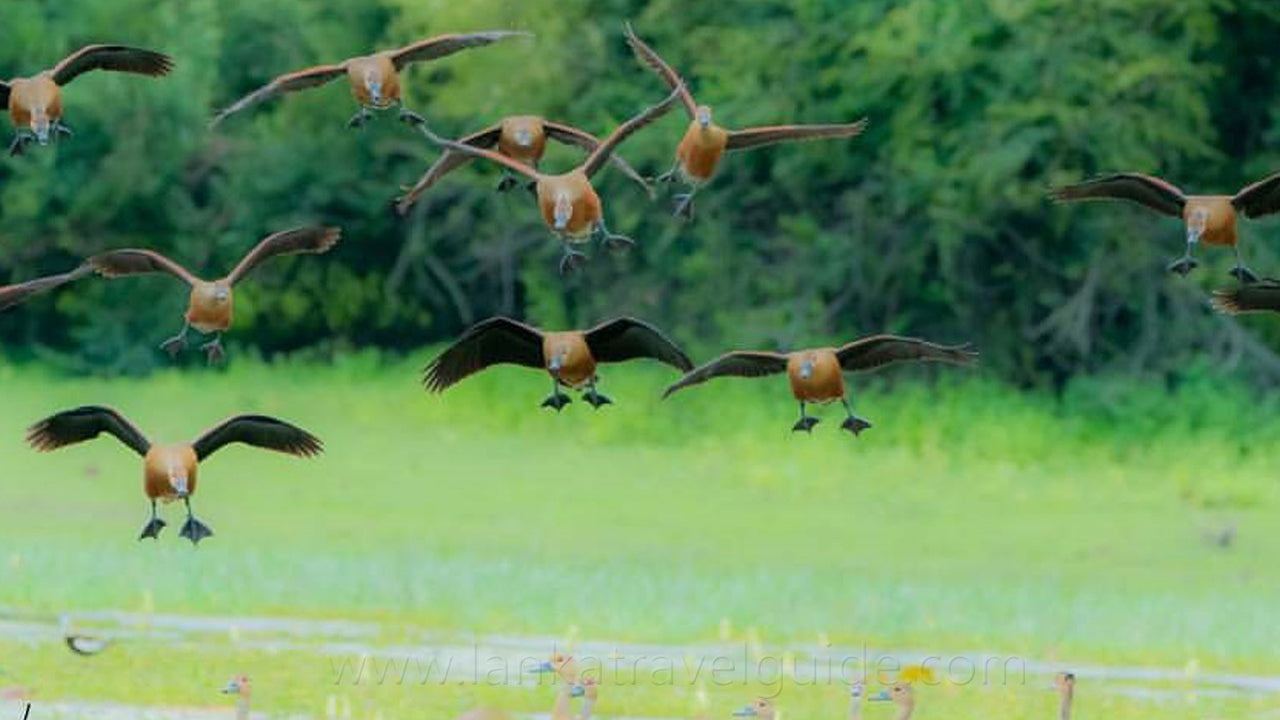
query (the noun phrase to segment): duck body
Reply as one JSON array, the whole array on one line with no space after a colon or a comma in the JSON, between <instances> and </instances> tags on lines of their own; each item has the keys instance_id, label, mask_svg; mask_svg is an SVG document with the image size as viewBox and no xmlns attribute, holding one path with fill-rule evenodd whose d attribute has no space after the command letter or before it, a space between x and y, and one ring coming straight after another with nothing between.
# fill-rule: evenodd
<instances>
[{"instance_id":1,"label":"duck body","mask_svg":"<svg viewBox=\"0 0 1280 720\"><path fill-rule=\"evenodd\" d=\"M576 331L546 332L543 344L543 355L548 371L557 382L573 389L577 389L587 386L595 380L597 363L582 333Z\"/></svg>"},{"instance_id":2,"label":"duck body","mask_svg":"<svg viewBox=\"0 0 1280 720\"><path fill-rule=\"evenodd\" d=\"M1234 246L1238 243L1237 226L1237 212L1230 196L1190 196L1187 200L1183 215L1185 221L1189 227L1196 227L1202 223L1203 229L1199 237L1201 242L1213 245Z\"/></svg>"},{"instance_id":3,"label":"duck body","mask_svg":"<svg viewBox=\"0 0 1280 720\"><path fill-rule=\"evenodd\" d=\"M15 127L27 127L39 138L48 138L51 127L62 119L63 111L61 89L54 80L51 72L46 71L30 78L21 78L11 81L8 108L11 120Z\"/></svg>"},{"instance_id":4,"label":"duck body","mask_svg":"<svg viewBox=\"0 0 1280 720\"><path fill-rule=\"evenodd\" d=\"M185 318L189 325L204 334L219 333L228 330L231 326L233 318L233 294L229 283L220 282L198 282L193 285L190 293L188 309Z\"/></svg>"},{"instance_id":5,"label":"duck body","mask_svg":"<svg viewBox=\"0 0 1280 720\"><path fill-rule=\"evenodd\" d=\"M354 100L362 107L382 110L400 103L402 99L401 82L390 52L386 52L349 59L344 64Z\"/></svg>"},{"instance_id":6,"label":"duck body","mask_svg":"<svg viewBox=\"0 0 1280 720\"><path fill-rule=\"evenodd\" d=\"M705 183L712 179L726 150L729 134L725 129L713 123L704 124L695 118L690 124L685 134L677 146L676 155L682 179L687 183L695 185Z\"/></svg>"},{"instance_id":7,"label":"duck body","mask_svg":"<svg viewBox=\"0 0 1280 720\"><path fill-rule=\"evenodd\" d=\"M787 371L793 394L796 400L808 403L825 404L845 399L846 391L842 367L833 348L823 348L792 353L788 356Z\"/></svg>"},{"instance_id":8,"label":"duck body","mask_svg":"<svg viewBox=\"0 0 1280 720\"><path fill-rule=\"evenodd\" d=\"M590 242L602 218L602 201L582 170L577 169L561 175L544 176L537 181L536 188L537 201L545 223L557 235L566 242L580 244ZM570 209L566 214L561 206Z\"/></svg>"},{"instance_id":9,"label":"duck body","mask_svg":"<svg viewBox=\"0 0 1280 720\"><path fill-rule=\"evenodd\" d=\"M544 119L539 116L523 115L507 117L501 121L497 148L498 152L535 168L545 153L547 137Z\"/></svg>"},{"instance_id":10,"label":"duck body","mask_svg":"<svg viewBox=\"0 0 1280 720\"><path fill-rule=\"evenodd\" d=\"M198 464L196 453L190 445L163 445L157 444L152 446L144 457L144 492L149 499L170 502L183 499L194 494L196 489Z\"/></svg>"}]
</instances>

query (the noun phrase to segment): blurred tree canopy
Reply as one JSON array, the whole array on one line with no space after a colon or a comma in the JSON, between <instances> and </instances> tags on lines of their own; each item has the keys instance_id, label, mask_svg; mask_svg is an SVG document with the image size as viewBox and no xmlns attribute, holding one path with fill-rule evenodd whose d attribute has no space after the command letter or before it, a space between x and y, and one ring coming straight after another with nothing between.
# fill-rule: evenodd
<instances>
[{"instance_id":1,"label":"blurred tree canopy","mask_svg":"<svg viewBox=\"0 0 1280 720\"><path fill-rule=\"evenodd\" d=\"M979 344L993 370L1019 384L1058 384L1078 372L1139 371L1175 380L1189 363L1233 361L1259 381L1276 381L1280 327L1273 318L1223 319L1207 309L1207 290L1229 284L1230 252L1205 248L1202 268L1185 280L1164 271L1183 243L1177 222L1122 205L1054 206L1044 198L1048 187L1115 170L1159 173L1193 192L1230 192L1278 168L1280 6L1269 0L774 0L692 3L675 0L366 0L360 3L281 0L47 0L3 5L0 77L30 75L89 42L119 42L156 48L176 57L176 71L162 81L100 72L77 80L67 93L66 118L76 137L0 163L0 280L14 281L65 269L91 253L125 246L155 247L199 272L217 276L266 233L305 223L340 224L345 240L328 257L287 259L259 270L237 299L239 318L229 340L268 354L304 350L322 354L369 346L407 350L447 338L490 313L514 314L548 326L581 325L626 312L653 320L702 356L733 346L795 347L887 330ZM497 170L478 163L442 181L402 220L389 203L437 154L421 137L386 113L361 132L344 128L355 107L343 82L269 102L207 130L212 112L280 73L454 31L507 28L533 31L537 38L500 43L408 69L407 101L439 132L461 136L511 114L540 113L600 135L667 92L630 54L620 31L628 18L728 126L872 120L859 139L770 148L728 157L688 225L673 220L667 198L652 202L617 172L605 171L600 184L610 226L637 239L636 250L616 259L598 248L583 275L566 281L555 272L559 251L524 193L496 194ZM35 354L79 371L140 372L165 361L155 345L179 327L186 292L170 277L83 282L0 318L0 343L11 358ZM650 175L665 170L688 118L677 112L625 143L622 154ZM1246 259L1263 274L1276 274L1275 220L1244 226ZM545 168L569 167L576 153L551 149Z\"/></svg>"}]
</instances>

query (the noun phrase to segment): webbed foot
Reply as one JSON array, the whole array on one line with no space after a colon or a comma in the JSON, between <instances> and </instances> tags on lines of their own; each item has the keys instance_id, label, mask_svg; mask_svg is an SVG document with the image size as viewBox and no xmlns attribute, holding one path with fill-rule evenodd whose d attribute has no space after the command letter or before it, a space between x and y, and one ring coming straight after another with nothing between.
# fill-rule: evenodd
<instances>
[{"instance_id":1,"label":"webbed foot","mask_svg":"<svg viewBox=\"0 0 1280 720\"><path fill-rule=\"evenodd\" d=\"M1187 255L1173 262L1168 265L1168 271L1178 274L1184 277L1200 264L1193 256Z\"/></svg>"},{"instance_id":2,"label":"webbed foot","mask_svg":"<svg viewBox=\"0 0 1280 720\"><path fill-rule=\"evenodd\" d=\"M568 395L557 392L548 397L542 402L540 407L547 408L552 408L559 412L566 406L573 401Z\"/></svg>"},{"instance_id":3,"label":"webbed foot","mask_svg":"<svg viewBox=\"0 0 1280 720\"><path fill-rule=\"evenodd\" d=\"M863 431L872 427L872 424L867 420L855 415L851 415L842 423L841 428L849 431L857 437Z\"/></svg>"},{"instance_id":4,"label":"webbed foot","mask_svg":"<svg viewBox=\"0 0 1280 720\"><path fill-rule=\"evenodd\" d=\"M820 422L819 418L805 415L801 417L792 428L792 432L802 431L807 432L811 432L813 427Z\"/></svg>"},{"instance_id":5,"label":"webbed foot","mask_svg":"<svg viewBox=\"0 0 1280 720\"><path fill-rule=\"evenodd\" d=\"M583 394L583 400L590 404L593 408L598 410L602 405L613 404L612 400L606 396L592 389Z\"/></svg>"},{"instance_id":6,"label":"webbed foot","mask_svg":"<svg viewBox=\"0 0 1280 720\"><path fill-rule=\"evenodd\" d=\"M565 253L560 263L560 274L567 275L577 272L588 260L587 256L580 252L566 248Z\"/></svg>"},{"instance_id":7,"label":"webbed foot","mask_svg":"<svg viewBox=\"0 0 1280 720\"><path fill-rule=\"evenodd\" d=\"M155 516L154 515L144 527L138 539L140 541L147 538L158 539L160 532L167 524L165 521Z\"/></svg>"},{"instance_id":8,"label":"webbed foot","mask_svg":"<svg viewBox=\"0 0 1280 720\"><path fill-rule=\"evenodd\" d=\"M180 537L189 539L194 545L198 545L200 541L214 534L212 530L193 516L189 516L180 531Z\"/></svg>"}]
</instances>

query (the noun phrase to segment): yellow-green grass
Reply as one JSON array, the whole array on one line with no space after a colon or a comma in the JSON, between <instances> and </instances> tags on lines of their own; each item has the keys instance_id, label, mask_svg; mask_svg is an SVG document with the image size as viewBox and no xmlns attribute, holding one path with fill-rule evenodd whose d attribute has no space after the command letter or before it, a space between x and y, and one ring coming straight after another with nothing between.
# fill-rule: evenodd
<instances>
[{"instance_id":1,"label":"yellow-green grass","mask_svg":"<svg viewBox=\"0 0 1280 720\"><path fill-rule=\"evenodd\" d=\"M810 438L789 433L797 411L782 380L721 381L659 401L671 373L652 367L608 367L602 389L618 403L596 412L579 400L559 415L536 407L550 387L544 375L501 368L436 397L420 391L417 375L426 351L410 362L355 356L331 366L234 360L230 371L165 372L144 380L69 379L33 368L0 367L0 607L40 613L108 609L203 614L368 619L459 634L562 635L571 626L584 638L681 644L744 637L750 627L770 647L812 644L820 634L835 644L957 653L981 651L1077 663L1182 667L1193 661L1204 671L1280 673L1280 630L1272 620L1280 599L1276 469L1280 457L1277 403L1203 379L1175 392L1122 382L1082 384L1061 400L1013 390L960 369L937 372L937 382L857 379L857 406L876 426L857 440L838 429L840 412L830 407ZM194 508L218 534L194 550L177 536L179 506L164 509L170 525L158 543L135 541L146 515L137 457L109 438L42 456L23 446L23 428L49 413L87 403L114 404L157 440L184 440L234 412L265 412L299 423L327 441L326 455L309 462L233 446L203 466ZM84 671L64 650L38 646L16 662L3 644L4 668L37 671L53 696L164 700L161 691L131 691L121 675L157 652L162 675L196 663L215 681L247 662L279 681L283 709L313 707L322 683L296 667L329 661L312 655L258 657L234 646L184 650L140 643L92 667L96 685L77 680ZM1031 686L1012 692L929 689L967 718L1008 706L1007 717L1044 715L1053 700ZM407 708L462 709L474 688L388 699L386 718L424 716ZM611 698L609 715L682 714L680 700L636 691ZM829 689L791 692L788 704L830 714L843 708L843 696ZM187 675L172 687L173 701L192 702L205 679ZM1238 537L1228 550L1205 541L1207 531L1234 522ZM1251 716L1252 700L1232 700L1213 707L1222 717ZM1151 704L1107 695L1116 717ZM716 703L736 703L741 687L715 691Z\"/></svg>"}]
</instances>

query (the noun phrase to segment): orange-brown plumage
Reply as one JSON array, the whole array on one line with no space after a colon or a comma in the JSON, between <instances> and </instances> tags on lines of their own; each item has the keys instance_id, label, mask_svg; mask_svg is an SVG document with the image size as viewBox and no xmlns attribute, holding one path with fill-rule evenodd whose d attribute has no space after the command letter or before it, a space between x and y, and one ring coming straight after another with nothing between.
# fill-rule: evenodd
<instances>
[{"instance_id":1,"label":"orange-brown plumage","mask_svg":"<svg viewBox=\"0 0 1280 720\"><path fill-rule=\"evenodd\" d=\"M199 278L171 259L151 250L125 249L106 252L90 258L87 264L107 278L138 274L167 273L189 284L190 292L183 331L161 347L175 356L185 348L187 328L193 328L204 334L219 334L229 329L233 323L234 288L249 272L270 258L296 254L316 254L326 252L339 241L341 234L337 227L307 227L272 234L259 242L226 277L213 281L207 281ZM204 346L210 362L218 361L224 356L219 337Z\"/></svg>"},{"instance_id":2,"label":"orange-brown plumage","mask_svg":"<svg viewBox=\"0 0 1280 720\"><path fill-rule=\"evenodd\" d=\"M639 60L651 69L666 84L680 94L682 102L692 121L676 148L676 163L672 170L661 177L662 181L674 181L678 176L690 185L690 192L680 195L676 215L692 218L693 198L700 186L713 178L726 151L751 149L785 142L852 137L861 134L868 122L862 119L852 123L815 125L784 125L733 130L727 129L713 122L711 106L697 104L681 76L655 51L635 34L628 23L625 27L626 40Z\"/></svg>"},{"instance_id":3,"label":"orange-brown plumage","mask_svg":"<svg viewBox=\"0 0 1280 720\"><path fill-rule=\"evenodd\" d=\"M368 109L385 109L397 105L401 106L401 119L421 121L421 117L403 108L403 94L400 73L413 62L434 60L466 49L484 46L509 38L530 35L520 31L486 31L473 33L443 35L425 39L404 47L351 58L335 64L320 65L280 75L265 85L246 95L216 114L211 124L215 126L227 117L251 106L287 93L320 86L344 76L349 79L352 95L361 109L348 125L357 128L369 119Z\"/></svg>"},{"instance_id":4,"label":"orange-brown plumage","mask_svg":"<svg viewBox=\"0 0 1280 720\"><path fill-rule=\"evenodd\" d=\"M565 243L565 254L561 263L562 272L576 267L585 261L585 256L570 247L571 243L587 242L595 233L601 234L603 241L610 249L624 250L635 244L631 239L608 231L604 220L602 204L591 182L592 177L611 159L618 146L635 132L666 114L680 97L680 90L676 89L661 103L647 109L625 122L595 147L579 166L567 172L555 175L543 173L523 162L490 148L445 139L436 135L422 123L417 123L421 132L430 140L445 149L446 158L450 152L469 157L487 159L534 182L539 209L550 230ZM419 186L439 176L429 171Z\"/></svg>"},{"instance_id":5,"label":"orange-brown plumage","mask_svg":"<svg viewBox=\"0 0 1280 720\"><path fill-rule=\"evenodd\" d=\"M140 430L114 409L102 406L83 406L75 409L58 413L36 423L28 430L27 441L34 450L45 452L93 439L104 433L110 434L143 458L143 493L151 501L152 515L139 538L156 537L166 524L156 515L156 502L182 500L187 506L187 521L180 534L195 543L213 534L208 527L194 518L190 509L190 499L195 494L199 464L228 444L240 443L301 457L312 457L322 452L323 446L320 440L304 430L278 419L260 415L241 415L230 418L207 431L190 444L152 444Z\"/></svg>"},{"instance_id":6,"label":"orange-brown plumage","mask_svg":"<svg viewBox=\"0 0 1280 720\"><path fill-rule=\"evenodd\" d=\"M580 148L590 153L600 146L601 141L591 134L566 124L551 122L533 114L506 117L497 124L458 139L459 143L482 149L491 149L500 155L520 163L536 171L546 151L548 139ZM449 173L470 163L475 156L446 150L439 159L427 169L416 184L396 200L396 209L403 216L415 201L439 180ZM610 155L609 161L649 193L651 189L648 182L617 153ZM508 175L498 189L504 190L514 184L514 180Z\"/></svg>"},{"instance_id":7,"label":"orange-brown plumage","mask_svg":"<svg viewBox=\"0 0 1280 720\"><path fill-rule=\"evenodd\" d=\"M1235 248L1236 264L1232 272L1242 283L1256 281L1256 276L1244 266L1239 246L1237 216L1256 218L1280 211L1280 173L1276 173L1242 189L1234 195L1187 195L1178 187L1160 178L1140 173L1118 173L1053 190L1050 197L1059 202L1107 200L1133 203L1167 216L1181 218L1187 234L1187 249L1183 256L1169 265L1170 271L1185 275L1199 264L1192 255L1195 245L1201 242L1213 245L1228 246Z\"/></svg>"},{"instance_id":8,"label":"orange-brown plumage","mask_svg":"<svg viewBox=\"0 0 1280 720\"><path fill-rule=\"evenodd\" d=\"M866 371L905 361L941 362L966 366L977 361L977 353L967 346L943 346L915 338L885 335L863 337L838 348L818 348L785 353L761 351L736 351L728 353L691 371L665 391L664 399L685 388L700 384L714 378L731 376L752 378L786 373L794 397L799 401L801 417L792 430L810 431L818 421L804 412L807 403L823 404L838 401L843 403L848 415L842 427L856 434L870 427L870 423L854 414L849 404L843 374L847 371Z\"/></svg>"},{"instance_id":9,"label":"orange-brown plumage","mask_svg":"<svg viewBox=\"0 0 1280 720\"><path fill-rule=\"evenodd\" d=\"M687 372L693 364L678 347L657 329L636 319L624 317L604 322L591 329L549 332L505 317L494 317L476 324L433 360L424 371L424 383L432 392L441 392L469 376L494 365L514 364L546 371L553 380L553 394L544 405L560 410L570 399L558 391L561 386L587 390L583 398L597 407L610 401L595 390L598 364L650 358Z\"/></svg>"},{"instance_id":10,"label":"orange-brown plumage","mask_svg":"<svg viewBox=\"0 0 1280 720\"><path fill-rule=\"evenodd\" d=\"M29 77L0 82L0 101L6 105L11 121L19 131L10 149L10 155L20 155L27 143L33 140L44 146L53 135L60 133L70 135L70 130L62 124L63 112L62 88L83 73L95 70L115 71L156 77L166 75L172 68L172 60L167 56L153 51L120 45L90 45L82 48L61 61L53 68Z\"/></svg>"}]
</instances>

